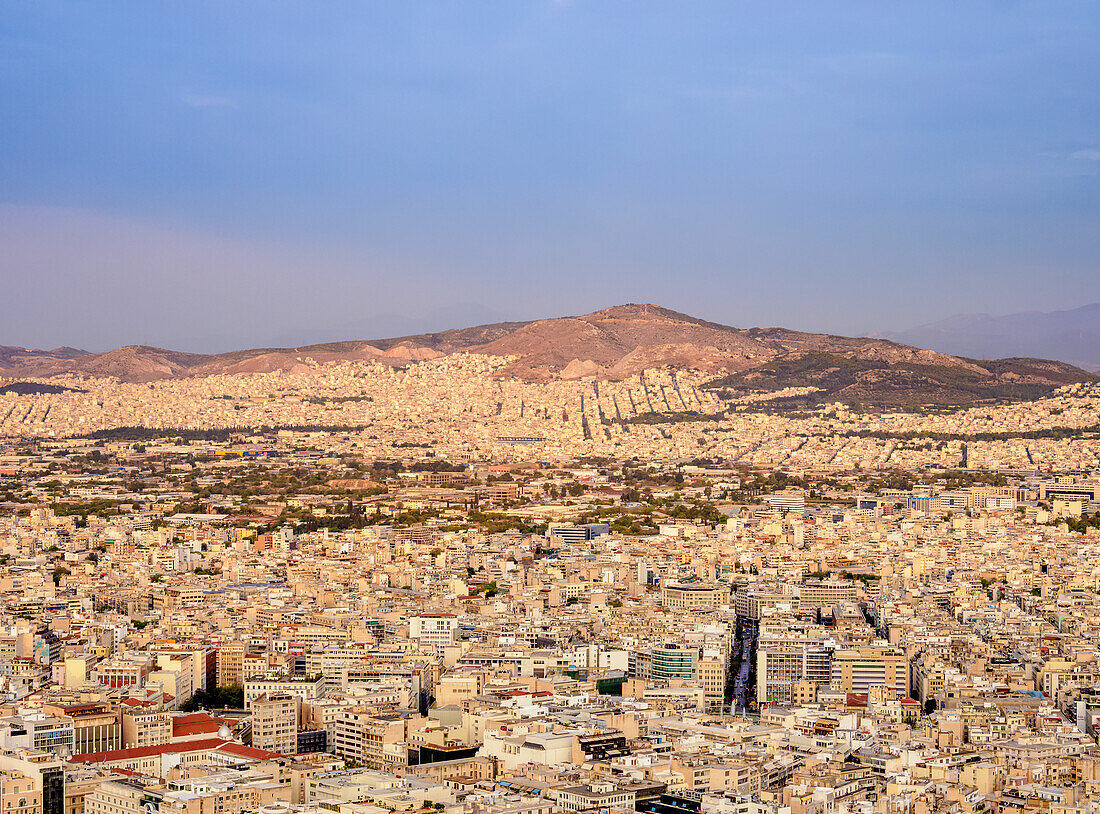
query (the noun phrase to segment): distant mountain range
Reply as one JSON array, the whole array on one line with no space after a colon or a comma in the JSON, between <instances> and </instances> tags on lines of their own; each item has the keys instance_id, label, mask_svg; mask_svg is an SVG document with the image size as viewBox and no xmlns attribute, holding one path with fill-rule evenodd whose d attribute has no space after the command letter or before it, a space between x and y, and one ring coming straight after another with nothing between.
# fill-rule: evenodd
<instances>
[{"instance_id":1,"label":"distant mountain range","mask_svg":"<svg viewBox=\"0 0 1100 814\"><path fill-rule=\"evenodd\" d=\"M883 338L971 358L989 358L1019 356L1037 356L1060 360L1091 370L1100 370L1100 302L1070 310L1050 312L1031 311L999 316L984 314L962 314L900 332L877 334Z\"/></svg>"},{"instance_id":2,"label":"distant mountain range","mask_svg":"<svg viewBox=\"0 0 1100 814\"><path fill-rule=\"evenodd\" d=\"M89 376L111 376L130 382L219 374L252 373L279 370L306 371L308 361L371 360L396 366L459 352L514 357L499 375L534 381L587 378L620 379L658 367L701 370L715 375L711 387L731 395L790 387L817 387L804 402L833 401L890 405L963 404L992 399L1037 397L1067 383L1096 380L1091 374L1067 363L1029 358L1009 358L984 363L875 337L854 338L773 328L740 329L691 317L653 304L625 304L585 315L524 322L506 322L389 339L334 342L295 348L261 348L218 354L192 354L145 346L129 346L100 354L65 348L47 351L0 346L0 376L16 379L48 377L68 373Z\"/></svg>"}]
</instances>

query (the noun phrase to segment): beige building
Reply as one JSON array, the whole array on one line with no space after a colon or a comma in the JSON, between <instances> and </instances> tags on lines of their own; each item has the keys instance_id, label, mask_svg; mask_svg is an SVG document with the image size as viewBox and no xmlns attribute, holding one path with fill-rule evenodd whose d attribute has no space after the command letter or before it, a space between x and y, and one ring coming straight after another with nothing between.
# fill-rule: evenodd
<instances>
[{"instance_id":1,"label":"beige building","mask_svg":"<svg viewBox=\"0 0 1100 814\"><path fill-rule=\"evenodd\" d=\"M670 582L662 587L662 605L671 610L688 610L700 608L715 608L730 602L730 594L728 586L720 585Z\"/></svg>"},{"instance_id":2,"label":"beige building","mask_svg":"<svg viewBox=\"0 0 1100 814\"><path fill-rule=\"evenodd\" d=\"M220 646L217 651L216 659L217 681L218 686L243 686L245 677L244 670L244 663L246 647L243 643L235 643Z\"/></svg>"},{"instance_id":3,"label":"beige building","mask_svg":"<svg viewBox=\"0 0 1100 814\"><path fill-rule=\"evenodd\" d=\"M557 804L560 809L567 812L608 811L612 809L634 810L636 792L622 789L611 783L600 782L582 786L573 786L557 789Z\"/></svg>"},{"instance_id":4,"label":"beige building","mask_svg":"<svg viewBox=\"0 0 1100 814\"><path fill-rule=\"evenodd\" d=\"M0 811L13 813L24 812L28 814L64 814L65 806L64 771L63 765L52 753L23 749L0 750Z\"/></svg>"},{"instance_id":5,"label":"beige building","mask_svg":"<svg viewBox=\"0 0 1100 814\"><path fill-rule=\"evenodd\" d=\"M76 755L115 750L121 748L122 733L120 715L106 704L96 703L60 705L47 704L42 707L44 713L61 717L72 722L74 732L72 754Z\"/></svg>"},{"instance_id":6,"label":"beige building","mask_svg":"<svg viewBox=\"0 0 1100 814\"><path fill-rule=\"evenodd\" d=\"M479 672L458 672L443 676L439 682L436 692L436 702L438 706L460 705L464 701L474 698L481 691L484 675Z\"/></svg>"},{"instance_id":7,"label":"beige building","mask_svg":"<svg viewBox=\"0 0 1100 814\"><path fill-rule=\"evenodd\" d=\"M64 800L64 814L84 814L86 797L93 792L103 783L113 778L109 773L95 769L70 765L65 769Z\"/></svg>"},{"instance_id":8,"label":"beige building","mask_svg":"<svg viewBox=\"0 0 1100 814\"><path fill-rule=\"evenodd\" d=\"M860 647L834 651L832 656L830 685L833 689L851 693L868 693L872 687L885 686L893 689L898 695L909 696L909 664L904 654L893 647L869 645Z\"/></svg>"},{"instance_id":9,"label":"beige building","mask_svg":"<svg viewBox=\"0 0 1100 814\"><path fill-rule=\"evenodd\" d=\"M41 810L41 791L37 789L34 779L17 769L13 769L0 772L0 809L7 814L39 814Z\"/></svg>"},{"instance_id":10,"label":"beige building","mask_svg":"<svg viewBox=\"0 0 1100 814\"><path fill-rule=\"evenodd\" d=\"M144 710L129 710L122 713L122 748L130 748L152 746L170 743L173 735L172 715L167 711L151 712Z\"/></svg>"},{"instance_id":11,"label":"beige building","mask_svg":"<svg viewBox=\"0 0 1100 814\"><path fill-rule=\"evenodd\" d=\"M291 755L297 751L297 735L301 704L301 699L295 696L283 693L264 694L252 701L252 743L255 748Z\"/></svg>"},{"instance_id":12,"label":"beige building","mask_svg":"<svg viewBox=\"0 0 1100 814\"><path fill-rule=\"evenodd\" d=\"M725 660L716 656L707 656L699 659L694 666L694 678L702 683L707 703L711 705L721 705L724 699L727 672Z\"/></svg>"},{"instance_id":13,"label":"beige building","mask_svg":"<svg viewBox=\"0 0 1100 814\"><path fill-rule=\"evenodd\" d=\"M91 670L100 659L97 655L86 654L76 655L64 658L64 687L69 688L79 688L91 680Z\"/></svg>"},{"instance_id":14,"label":"beige building","mask_svg":"<svg viewBox=\"0 0 1100 814\"><path fill-rule=\"evenodd\" d=\"M145 791L139 785L115 781L102 784L92 792L85 797L84 808L85 814L132 814L143 811L143 802L145 798Z\"/></svg>"},{"instance_id":15,"label":"beige building","mask_svg":"<svg viewBox=\"0 0 1100 814\"><path fill-rule=\"evenodd\" d=\"M396 715L374 715L369 708L357 707L344 711L337 722L334 752L360 765L375 768L397 768L404 762L399 753L406 736L406 719Z\"/></svg>"}]
</instances>

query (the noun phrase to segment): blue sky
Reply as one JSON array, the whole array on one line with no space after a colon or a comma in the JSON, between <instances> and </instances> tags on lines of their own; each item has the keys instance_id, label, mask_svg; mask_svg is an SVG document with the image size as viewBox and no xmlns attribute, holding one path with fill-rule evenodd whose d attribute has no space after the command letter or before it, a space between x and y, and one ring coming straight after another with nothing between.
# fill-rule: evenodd
<instances>
[{"instance_id":1,"label":"blue sky","mask_svg":"<svg viewBox=\"0 0 1100 814\"><path fill-rule=\"evenodd\" d=\"M729 325L774 325L846 333L900 329L958 312L1054 310L1100 299L1100 5L1095 2L669 2L414 2L14 2L0 18L0 344L105 348L136 342L200 351L384 335L491 320L581 313L626 301L652 301Z\"/></svg>"}]
</instances>

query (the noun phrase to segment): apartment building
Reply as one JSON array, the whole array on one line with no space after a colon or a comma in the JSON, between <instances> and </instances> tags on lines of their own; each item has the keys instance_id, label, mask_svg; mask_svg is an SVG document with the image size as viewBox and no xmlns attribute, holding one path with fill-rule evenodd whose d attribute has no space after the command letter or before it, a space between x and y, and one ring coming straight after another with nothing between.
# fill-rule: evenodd
<instances>
[{"instance_id":1,"label":"apartment building","mask_svg":"<svg viewBox=\"0 0 1100 814\"><path fill-rule=\"evenodd\" d=\"M220 645L217 649L217 660L216 665L218 686L243 686L245 678L244 669L244 661L247 647L242 643Z\"/></svg>"},{"instance_id":2,"label":"apartment building","mask_svg":"<svg viewBox=\"0 0 1100 814\"><path fill-rule=\"evenodd\" d=\"M122 713L122 748L131 748L161 745L171 742L173 734L172 714L166 711L127 710Z\"/></svg>"},{"instance_id":3,"label":"apartment building","mask_svg":"<svg viewBox=\"0 0 1100 814\"><path fill-rule=\"evenodd\" d=\"M832 657L830 680L830 688L850 693L868 693L871 688L878 686L891 687L898 695L909 696L909 665L905 655L900 650L887 646L870 645L834 651Z\"/></svg>"},{"instance_id":4,"label":"apartment building","mask_svg":"<svg viewBox=\"0 0 1100 814\"><path fill-rule=\"evenodd\" d=\"M263 694L251 701L252 718L252 745L256 748L284 754L291 754L297 752L297 734L302 700L296 696L284 693Z\"/></svg>"},{"instance_id":5,"label":"apartment building","mask_svg":"<svg viewBox=\"0 0 1100 814\"><path fill-rule=\"evenodd\" d=\"M857 589L854 583L846 581L826 581L808 580L795 587L795 591L798 598L798 612L803 615L810 614L820 608L826 607L830 608L840 603L854 601L857 597Z\"/></svg>"},{"instance_id":6,"label":"apartment building","mask_svg":"<svg viewBox=\"0 0 1100 814\"><path fill-rule=\"evenodd\" d=\"M728 586L715 584L703 584L670 582L662 587L662 605L671 610L679 611L718 607L729 602L730 595Z\"/></svg>"},{"instance_id":7,"label":"apartment building","mask_svg":"<svg viewBox=\"0 0 1100 814\"><path fill-rule=\"evenodd\" d=\"M403 764L400 755L392 748L404 743L406 734L406 718L396 715L376 715L367 707L356 707L343 711L336 723L335 752L357 764L374 768L394 768Z\"/></svg>"},{"instance_id":8,"label":"apartment building","mask_svg":"<svg viewBox=\"0 0 1100 814\"><path fill-rule=\"evenodd\" d=\"M776 637L762 636L758 642L756 674L757 680L756 697L760 703L791 704L794 699L793 693L799 682L808 681L819 687L828 686L831 679L831 664L833 651L819 640L797 637ZM800 696L805 695L805 690L800 690Z\"/></svg>"},{"instance_id":9,"label":"apartment building","mask_svg":"<svg viewBox=\"0 0 1100 814\"><path fill-rule=\"evenodd\" d=\"M324 678L294 678L287 676L265 676L246 679L244 686L244 701L246 709L250 709L253 700L265 694L285 694L295 696L304 701L309 701L320 696L324 683Z\"/></svg>"},{"instance_id":10,"label":"apartment building","mask_svg":"<svg viewBox=\"0 0 1100 814\"><path fill-rule=\"evenodd\" d=\"M52 754L34 750L20 749L0 750L0 810L30 814L65 814L65 776L63 763Z\"/></svg>"},{"instance_id":11,"label":"apartment building","mask_svg":"<svg viewBox=\"0 0 1100 814\"><path fill-rule=\"evenodd\" d=\"M569 812L598 812L609 811L613 809L630 810L634 809L636 795L634 791L621 789L613 783L598 782L587 785L565 787L557 790L556 794L557 804L561 810Z\"/></svg>"},{"instance_id":12,"label":"apartment building","mask_svg":"<svg viewBox=\"0 0 1100 814\"><path fill-rule=\"evenodd\" d=\"M409 618L409 637L419 642L423 649L439 654L447 647L452 646L457 640L458 620L454 614L425 614Z\"/></svg>"}]
</instances>

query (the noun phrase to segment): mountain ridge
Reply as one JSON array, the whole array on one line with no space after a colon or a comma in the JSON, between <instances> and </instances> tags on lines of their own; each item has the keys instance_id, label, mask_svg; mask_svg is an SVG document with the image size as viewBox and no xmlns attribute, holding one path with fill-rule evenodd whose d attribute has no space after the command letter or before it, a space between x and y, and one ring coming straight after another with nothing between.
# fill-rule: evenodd
<instances>
[{"instance_id":1,"label":"mountain ridge","mask_svg":"<svg viewBox=\"0 0 1100 814\"><path fill-rule=\"evenodd\" d=\"M511 360L497 375L533 381L588 378L621 379L658 367L699 370L714 375L713 386L730 396L789 387L814 388L813 402L830 398L889 403L963 403L1000 398L1031 398L1072 382L1095 380L1091 374L1063 362L1021 357L984 361L911 346L887 338L857 337L802 332L784 328L737 328L684 314L652 303L627 303L583 315L489 324L400 337L332 342L292 348L252 348L217 354L198 354L134 344L98 354L65 347L46 352L0 345L0 375L10 379L47 378L58 375L109 376L133 382L223 374L306 370L309 361L371 360L396 366L461 352L507 357Z\"/></svg>"},{"instance_id":2,"label":"mountain ridge","mask_svg":"<svg viewBox=\"0 0 1100 814\"><path fill-rule=\"evenodd\" d=\"M1100 370L1100 303L1091 303L1071 309L1048 312L1032 310L1003 315L977 313L959 314L902 331L879 333L879 337L935 349L946 353L983 358L1026 356L1052 358L1093 370Z\"/></svg>"}]
</instances>

